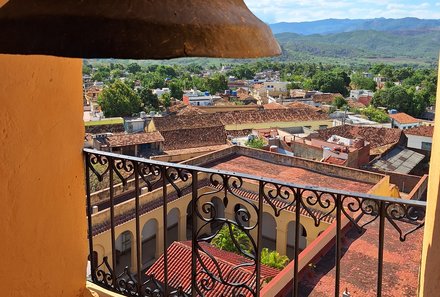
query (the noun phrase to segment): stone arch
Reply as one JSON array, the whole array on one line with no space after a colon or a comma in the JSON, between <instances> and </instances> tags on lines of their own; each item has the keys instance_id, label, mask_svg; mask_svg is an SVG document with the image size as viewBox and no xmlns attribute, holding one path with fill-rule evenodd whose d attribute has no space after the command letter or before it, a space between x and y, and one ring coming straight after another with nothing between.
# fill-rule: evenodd
<instances>
[{"instance_id":1,"label":"stone arch","mask_svg":"<svg viewBox=\"0 0 440 297\"><path fill-rule=\"evenodd\" d=\"M132 248L133 240L134 238L132 232L128 230L126 230L119 235L115 240L116 260L116 266L115 271L117 275L121 274L126 266L131 267L133 253Z\"/></svg>"},{"instance_id":2,"label":"stone arch","mask_svg":"<svg viewBox=\"0 0 440 297\"><path fill-rule=\"evenodd\" d=\"M143 226L141 235L142 241L142 265L147 266L153 262L155 258L157 249L157 241L158 223L156 219L150 219Z\"/></svg>"},{"instance_id":3,"label":"stone arch","mask_svg":"<svg viewBox=\"0 0 440 297\"><path fill-rule=\"evenodd\" d=\"M269 249L270 250L276 250L277 230L277 224L275 218L270 213L264 212L261 221L258 223L262 224L262 247L265 248L265 247Z\"/></svg>"},{"instance_id":4,"label":"stone arch","mask_svg":"<svg viewBox=\"0 0 440 297\"><path fill-rule=\"evenodd\" d=\"M287 244L286 255L291 259L295 258L294 257L295 239L295 233L296 221L290 221L287 226ZM300 223L299 224L299 240L298 245L299 251L301 251L305 249L307 245L307 232L304 226Z\"/></svg>"},{"instance_id":5,"label":"stone arch","mask_svg":"<svg viewBox=\"0 0 440 297\"><path fill-rule=\"evenodd\" d=\"M179 226L180 210L177 208L173 208L168 212L167 217L167 229L166 227L167 233L167 246L166 248L171 245L172 242L177 241L178 241L179 237Z\"/></svg>"}]
</instances>

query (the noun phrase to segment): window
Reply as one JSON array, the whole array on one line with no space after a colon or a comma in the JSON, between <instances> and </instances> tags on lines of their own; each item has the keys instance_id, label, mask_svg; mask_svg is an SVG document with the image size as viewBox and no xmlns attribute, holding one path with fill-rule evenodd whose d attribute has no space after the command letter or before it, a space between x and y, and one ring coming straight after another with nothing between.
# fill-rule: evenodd
<instances>
[{"instance_id":1,"label":"window","mask_svg":"<svg viewBox=\"0 0 440 297\"><path fill-rule=\"evenodd\" d=\"M421 145L421 149L424 150L431 151L432 143L426 142L422 142Z\"/></svg>"}]
</instances>

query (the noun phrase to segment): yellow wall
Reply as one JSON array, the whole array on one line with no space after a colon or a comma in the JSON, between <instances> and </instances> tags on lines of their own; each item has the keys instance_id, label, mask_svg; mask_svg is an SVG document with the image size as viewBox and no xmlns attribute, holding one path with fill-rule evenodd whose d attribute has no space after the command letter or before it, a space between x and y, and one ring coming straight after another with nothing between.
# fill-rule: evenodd
<instances>
[{"instance_id":1,"label":"yellow wall","mask_svg":"<svg viewBox=\"0 0 440 297\"><path fill-rule=\"evenodd\" d=\"M440 194L439 190L440 184L440 117L436 116L435 123L432 151L430 163L430 168L428 185L426 221L424 232L424 237L421 268L420 287L419 295L428 297L433 296L438 296L440 289L440 203L439 205ZM440 81L437 87L437 94L436 109L440 111ZM439 76L440 78L440 69Z\"/></svg>"},{"instance_id":2,"label":"yellow wall","mask_svg":"<svg viewBox=\"0 0 440 297\"><path fill-rule=\"evenodd\" d=\"M62 297L82 296L85 286L85 277L87 254L84 178L82 156L84 125L82 121L82 60L37 56L24 56L0 55L0 194L1 224L0 267L0 296L27 296Z\"/></svg>"}]
</instances>

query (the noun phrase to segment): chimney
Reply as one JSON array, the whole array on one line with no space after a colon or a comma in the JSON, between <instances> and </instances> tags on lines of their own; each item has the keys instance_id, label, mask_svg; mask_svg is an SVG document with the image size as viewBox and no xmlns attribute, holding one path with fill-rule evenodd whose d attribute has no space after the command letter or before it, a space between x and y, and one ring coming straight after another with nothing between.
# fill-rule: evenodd
<instances>
[{"instance_id":1,"label":"chimney","mask_svg":"<svg viewBox=\"0 0 440 297\"><path fill-rule=\"evenodd\" d=\"M349 293L347 287L343 293L342 292L342 297L351 297L351 294Z\"/></svg>"}]
</instances>

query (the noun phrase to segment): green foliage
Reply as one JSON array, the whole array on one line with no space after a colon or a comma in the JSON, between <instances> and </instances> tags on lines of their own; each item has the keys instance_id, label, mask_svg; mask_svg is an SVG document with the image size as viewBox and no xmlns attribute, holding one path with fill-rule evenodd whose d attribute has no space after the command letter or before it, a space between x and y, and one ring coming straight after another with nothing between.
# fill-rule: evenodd
<instances>
[{"instance_id":1,"label":"green foliage","mask_svg":"<svg viewBox=\"0 0 440 297\"><path fill-rule=\"evenodd\" d=\"M258 149L262 149L265 145L266 143L264 139L262 138L253 138L245 142L245 145L252 148Z\"/></svg>"},{"instance_id":2,"label":"green foliage","mask_svg":"<svg viewBox=\"0 0 440 297\"><path fill-rule=\"evenodd\" d=\"M336 96L332 103L332 105L338 108L339 109L343 108L342 107L347 105L348 104L347 100L346 100L341 96Z\"/></svg>"},{"instance_id":3,"label":"green foliage","mask_svg":"<svg viewBox=\"0 0 440 297\"><path fill-rule=\"evenodd\" d=\"M217 73L208 78L206 82L206 87L210 94L215 94L218 92L222 92L227 89L228 89L228 82L224 74Z\"/></svg>"},{"instance_id":4,"label":"green foliage","mask_svg":"<svg viewBox=\"0 0 440 297\"><path fill-rule=\"evenodd\" d=\"M348 90L346 87L346 82L344 79L343 75L332 72L319 71L318 73L313 76L312 81L312 88L324 92L335 93L339 93L344 96L348 96Z\"/></svg>"},{"instance_id":5,"label":"green foliage","mask_svg":"<svg viewBox=\"0 0 440 297\"><path fill-rule=\"evenodd\" d=\"M360 111L361 113L369 118L369 120L374 121L380 123L384 123L389 122L389 118L387 114L382 110L375 108L373 108L375 107L371 105L366 108L365 108Z\"/></svg>"},{"instance_id":6,"label":"green foliage","mask_svg":"<svg viewBox=\"0 0 440 297\"><path fill-rule=\"evenodd\" d=\"M132 63L127 66L127 71L133 74L137 74L136 73L141 71L142 69L140 65L136 63Z\"/></svg>"},{"instance_id":7,"label":"green foliage","mask_svg":"<svg viewBox=\"0 0 440 297\"><path fill-rule=\"evenodd\" d=\"M223 250L236 253L241 253L234 242L235 241L239 245L241 250L247 252L251 252L251 243L249 238L246 233L241 230L236 226L231 224L232 225L225 225L221 228L216 236L212 239L211 244L220 249Z\"/></svg>"},{"instance_id":8,"label":"green foliage","mask_svg":"<svg viewBox=\"0 0 440 297\"><path fill-rule=\"evenodd\" d=\"M420 115L426 108L429 102L429 97L420 92L416 92L414 88L405 89L403 86L394 86L377 91L371 103L376 107L383 106L381 107L386 107L389 109L396 109L401 112L404 112L416 117Z\"/></svg>"},{"instance_id":9,"label":"green foliage","mask_svg":"<svg viewBox=\"0 0 440 297\"><path fill-rule=\"evenodd\" d=\"M277 251L271 251L267 248L263 248L261 254L261 263L270 267L276 268L278 269L282 269L288 264L290 259L287 256L279 254Z\"/></svg>"},{"instance_id":10,"label":"green foliage","mask_svg":"<svg viewBox=\"0 0 440 297\"><path fill-rule=\"evenodd\" d=\"M363 76L362 73L356 73L352 75L351 80L351 85L352 89L364 90L368 90L375 91L376 89L376 83L373 79L369 78Z\"/></svg>"},{"instance_id":11,"label":"green foliage","mask_svg":"<svg viewBox=\"0 0 440 297\"><path fill-rule=\"evenodd\" d=\"M141 100L137 93L126 84L118 80L114 83L109 86L110 87L105 88L98 98L98 103L101 107L106 117L114 117L119 116L124 117L131 116L141 110Z\"/></svg>"},{"instance_id":12,"label":"green foliage","mask_svg":"<svg viewBox=\"0 0 440 297\"><path fill-rule=\"evenodd\" d=\"M166 108L171 106L171 95L169 93L165 93L161 96L160 100L163 106Z\"/></svg>"},{"instance_id":13,"label":"green foliage","mask_svg":"<svg viewBox=\"0 0 440 297\"><path fill-rule=\"evenodd\" d=\"M142 102L142 105L145 111L157 111L159 108L159 104L160 104L158 96L151 91L151 89L142 88L139 93L140 98Z\"/></svg>"},{"instance_id":14,"label":"green foliage","mask_svg":"<svg viewBox=\"0 0 440 297\"><path fill-rule=\"evenodd\" d=\"M211 244L219 249L240 254L243 252L248 253L253 253L251 241L246 233L234 225L224 225L219 231L217 235L212 239ZM263 248L261 254L261 263L270 267L281 269L287 265L289 261L288 257L284 255L280 255L277 251L271 251L267 248ZM236 244L238 244L241 250L240 251Z\"/></svg>"}]
</instances>

